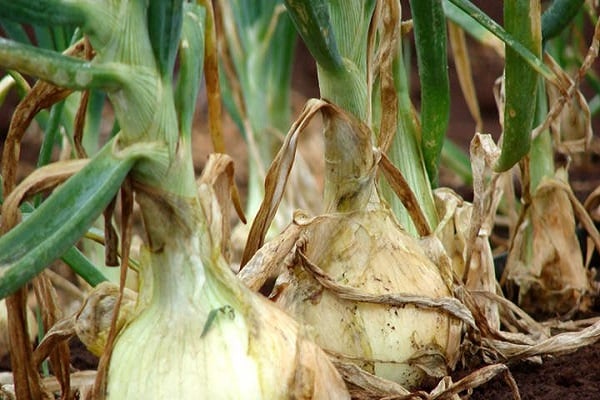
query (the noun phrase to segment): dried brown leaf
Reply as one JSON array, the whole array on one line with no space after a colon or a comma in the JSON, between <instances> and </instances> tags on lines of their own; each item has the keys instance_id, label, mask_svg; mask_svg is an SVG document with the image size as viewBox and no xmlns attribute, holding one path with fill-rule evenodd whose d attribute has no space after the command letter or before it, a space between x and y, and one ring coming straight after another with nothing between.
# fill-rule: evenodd
<instances>
[{"instance_id":1,"label":"dried brown leaf","mask_svg":"<svg viewBox=\"0 0 600 400\"><path fill-rule=\"evenodd\" d=\"M321 100L312 99L307 102L303 111L291 127L281 148L271 165L268 171L265 181L265 195L258 212L252 224L244 252L241 262L242 269L254 254L264 243L265 236L269 226L274 217L283 196L289 175L295 159L298 141L298 137L316 113L322 108L326 106L332 106Z\"/></svg>"},{"instance_id":2,"label":"dried brown leaf","mask_svg":"<svg viewBox=\"0 0 600 400\"><path fill-rule=\"evenodd\" d=\"M268 279L273 279L280 275L287 267L291 266L294 261L298 241L301 237L302 227L296 224L291 224L283 232L260 248L237 275L240 280L252 291L259 291Z\"/></svg>"},{"instance_id":3,"label":"dried brown leaf","mask_svg":"<svg viewBox=\"0 0 600 400\"><path fill-rule=\"evenodd\" d=\"M204 71L208 103L209 121L209 126L214 152L219 153L226 153L223 137L221 119L222 115L221 98L221 94L219 78L218 43L217 43L215 15L212 2L208 0L202 0L201 3L204 7L206 11L205 43L204 66Z\"/></svg>"},{"instance_id":4,"label":"dried brown leaf","mask_svg":"<svg viewBox=\"0 0 600 400\"><path fill-rule=\"evenodd\" d=\"M208 185L216 197L216 205L220 207L219 212L207 216L209 226L220 222L220 227L214 227L211 231L214 235L213 240L218 244L225 259L229 262L230 258L230 201L233 200L233 204L236 211L241 220L245 223L245 217L243 213L234 179L234 163L232 158L223 154L211 154L198 181L198 185L201 189L202 184ZM208 198L207 194L200 189L199 195L201 199ZM218 221L213 219L214 215L219 215Z\"/></svg>"},{"instance_id":5,"label":"dried brown leaf","mask_svg":"<svg viewBox=\"0 0 600 400\"><path fill-rule=\"evenodd\" d=\"M386 111L381 113L381 117L378 144L382 152L386 152L392 142L393 138L396 133L398 121L398 101L396 89L394 82L393 69L393 59L398 47L397 43L399 39L400 31L399 27L400 15L400 3L394 0L389 1L385 1L381 11L382 32L379 44L379 57L378 61L379 69L379 75L381 83L381 109Z\"/></svg>"},{"instance_id":6,"label":"dried brown leaf","mask_svg":"<svg viewBox=\"0 0 600 400\"><path fill-rule=\"evenodd\" d=\"M391 305L400 307L409 304L422 309L434 309L447 314L459 320L474 329L477 329L475 321L470 311L459 301L455 298L451 297L446 297L434 298L423 296L401 293L394 293L379 295L372 295L350 286L340 284L336 282L320 268L314 264L299 250L298 254L304 268L309 271L318 282L337 296L343 299L352 301Z\"/></svg>"},{"instance_id":7,"label":"dried brown leaf","mask_svg":"<svg viewBox=\"0 0 600 400\"><path fill-rule=\"evenodd\" d=\"M50 354L55 347L60 343L69 341L76 333L75 330L75 317L73 316L57 321L46 333L43 338L34 351L34 358L35 364L39 366Z\"/></svg>"},{"instance_id":8,"label":"dried brown leaf","mask_svg":"<svg viewBox=\"0 0 600 400\"><path fill-rule=\"evenodd\" d=\"M445 399L452 399L456 395L467 390L475 388L484 384L499 374L503 373L515 400L520 400L520 395L516 384L509 371L507 366L503 364L495 364L493 365L485 366L471 373L465 377L454 383L450 382L445 387L432 391L430 399L432 400Z\"/></svg>"},{"instance_id":9,"label":"dried brown leaf","mask_svg":"<svg viewBox=\"0 0 600 400\"><path fill-rule=\"evenodd\" d=\"M386 396L408 396L412 394L409 391L397 383L381 378L366 371L360 368L355 364L351 363L332 357L332 360L345 381L349 384L357 387L368 394L370 398L377 396L378 398Z\"/></svg>"},{"instance_id":10,"label":"dried brown leaf","mask_svg":"<svg viewBox=\"0 0 600 400\"><path fill-rule=\"evenodd\" d=\"M57 87L44 81L37 81L29 92L19 104L13 113L7 136L4 143L3 150L1 168L1 174L3 178L3 192L5 196L11 193L16 184L16 176L20 151L21 140L24 134L26 129L40 110L51 106L67 97L73 91L71 90ZM80 40L65 51L64 54L75 56L82 56L84 52L84 41Z\"/></svg>"},{"instance_id":11,"label":"dried brown leaf","mask_svg":"<svg viewBox=\"0 0 600 400\"><path fill-rule=\"evenodd\" d=\"M446 254L451 258L453 271L465 288L471 291L487 291L493 293L498 292L498 286L495 275L495 266L489 239L490 230L482 224L473 243L470 235L470 230L474 223L472 219L473 205L465 201L449 188L441 188L434 191L434 197L438 214L441 218L434 235L439 238L445 249ZM476 298L480 303L481 308L490 326L500 328L500 321L496 303L483 298ZM467 268L466 262L470 262Z\"/></svg>"},{"instance_id":12,"label":"dried brown leaf","mask_svg":"<svg viewBox=\"0 0 600 400\"><path fill-rule=\"evenodd\" d=\"M2 206L2 217L1 232L5 233L17 224L20 219L20 214L19 207L22 201L27 197L46 190L52 189L63 182L81 169L87 164L88 160L71 160L53 163L36 170L31 174L8 196L8 193Z\"/></svg>"},{"instance_id":13,"label":"dried brown leaf","mask_svg":"<svg viewBox=\"0 0 600 400\"><path fill-rule=\"evenodd\" d=\"M113 217L117 201L117 197L114 197L103 212L104 220L104 240L105 266L119 266L118 255L118 235L115 227L113 223Z\"/></svg>"},{"instance_id":14,"label":"dried brown leaf","mask_svg":"<svg viewBox=\"0 0 600 400\"><path fill-rule=\"evenodd\" d=\"M381 170L389 184L401 201L409 213L419 235L423 236L427 236L431 234L431 229L422 209L414 193L411 189L400 170L396 168L386 155L382 153L379 163Z\"/></svg>"},{"instance_id":15,"label":"dried brown leaf","mask_svg":"<svg viewBox=\"0 0 600 400\"><path fill-rule=\"evenodd\" d=\"M42 320L44 327L44 331L48 331L63 315L58 306L58 300L56 292L53 287L50 280L46 274L42 273L33 280L34 291L40 307ZM52 349L50 349L49 358L53 373L56 377L61 387L61 399L66 400L70 399L70 352L67 341L58 341Z\"/></svg>"},{"instance_id":16,"label":"dried brown leaf","mask_svg":"<svg viewBox=\"0 0 600 400\"><path fill-rule=\"evenodd\" d=\"M16 397L20 400L39 399L48 399L52 398L47 392L42 384L41 378L34 363L32 347L27 334L26 303L27 291L22 288L17 291L12 295L6 298L6 304L8 315L9 343L10 355L12 362Z\"/></svg>"}]
</instances>

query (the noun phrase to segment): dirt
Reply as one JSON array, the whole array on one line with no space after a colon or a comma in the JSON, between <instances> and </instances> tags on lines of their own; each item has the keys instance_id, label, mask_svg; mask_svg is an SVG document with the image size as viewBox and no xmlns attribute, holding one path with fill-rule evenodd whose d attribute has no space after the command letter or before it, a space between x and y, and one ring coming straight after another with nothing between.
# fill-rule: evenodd
<instances>
[{"instance_id":1,"label":"dirt","mask_svg":"<svg viewBox=\"0 0 600 400\"><path fill-rule=\"evenodd\" d=\"M528 362L522 362L509 367L518 387L520 395L523 400L567 400L596 399L600 398L600 369L597 365L600 361L600 342L571 354L545 359L542 365L538 365ZM503 377L497 377L475 390L470 399L475 400L508 400L514 398L511 390Z\"/></svg>"}]
</instances>

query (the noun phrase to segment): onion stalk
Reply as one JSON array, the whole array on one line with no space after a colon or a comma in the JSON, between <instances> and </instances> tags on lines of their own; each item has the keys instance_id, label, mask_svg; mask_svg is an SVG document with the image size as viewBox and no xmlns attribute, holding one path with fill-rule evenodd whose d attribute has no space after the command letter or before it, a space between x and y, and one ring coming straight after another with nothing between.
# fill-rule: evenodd
<instances>
[{"instance_id":1,"label":"onion stalk","mask_svg":"<svg viewBox=\"0 0 600 400\"><path fill-rule=\"evenodd\" d=\"M263 0L257 1L239 0L233 1L217 1L221 21L223 46L221 57L224 72L220 83L224 93L224 103L246 141L248 152L248 176L245 214L250 221L254 218L264 194L265 172L278 151L285 133L291 123L292 99L291 76L297 37L293 24L280 0ZM288 192L272 225L271 236L285 228L294 209L299 208L318 210L318 194L311 190L318 185L308 165L302 160L298 160L298 167L292 173L292 185L297 189ZM233 262L238 264L249 230L248 224L238 224L233 231Z\"/></svg>"}]
</instances>

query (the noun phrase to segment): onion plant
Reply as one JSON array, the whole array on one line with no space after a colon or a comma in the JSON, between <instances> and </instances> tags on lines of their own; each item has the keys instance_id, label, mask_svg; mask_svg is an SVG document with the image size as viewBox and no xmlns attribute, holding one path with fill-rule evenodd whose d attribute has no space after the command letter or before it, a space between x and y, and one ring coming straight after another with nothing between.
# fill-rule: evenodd
<instances>
[{"instance_id":1,"label":"onion plant","mask_svg":"<svg viewBox=\"0 0 600 400\"><path fill-rule=\"evenodd\" d=\"M119 332L115 329L121 298L117 298L113 319L100 363L94 391L94 398L164 397L189 398L348 398L345 386L321 350L307 339L301 328L271 304L252 293L235 279L226 262L227 239L218 199L228 185L216 184L220 175L232 172L230 163L218 160L198 189L193 170L191 147L192 117L201 80L205 31L205 7L182 1L132 1L78 2L48 0L39 2L2 2L3 16L14 22L78 26L96 52L92 60L71 57L52 51L4 39L0 43L0 65L69 90L98 89L108 94L121 130L91 158L51 164L37 170L13 191L14 178L4 180L3 229L6 233L0 240L1 264L0 295L20 294L25 284L70 248L89 228L120 190L123 213L121 263L121 290L128 263L133 195L139 205L147 237L139 268L141 278L135 310ZM14 368L17 397L25 399L43 396L31 351L20 357L16 348ZM60 185L23 223L17 224L20 200L40 190L48 189ZM173 73L179 56L178 73ZM62 391L68 397L68 386Z\"/></svg>"},{"instance_id":2,"label":"onion plant","mask_svg":"<svg viewBox=\"0 0 600 400\"><path fill-rule=\"evenodd\" d=\"M355 1L351 2L331 1L324 7L313 1L289 0L286 5L299 32L316 61L322 102L309 103L302 116L293 127L272 166L266 181L267 194L251 230L243 261L247 262L259 247L280 200L294 157L298 136L314 112L321 111L323 122L325 172L322 213L314 218L297 214L289 231L300 231L299 257L280 275L274 289L278 303L299 319L314 329L317 342L343 363L353 362L368 372L412 388L417 387L426 375L422 366L426 358L432 362L428 371L441 374L456 364L461 322L452 312L452 280L449 265L437 266L425 255L423 249L400 225L385 202L380 197L375 183L382 153L373 146L384 144L396 129L395 103L390 109L385 107L396 101L393 79L392 59L399 30L399 8L397 2ZM409 298L403 306L375 300L363 302L354 297L358 291L376 297L399 295ZM373 119L371 97L381 92L381 120ZM417 224L423 234L430 234L430 225L417 208L420 217ZM242 270L242 278L252 275L255 262ZM380 57L381 70L373 63L376 55ZM399 173L387 162L389 174Z\"/></svg>"}]
</instances>

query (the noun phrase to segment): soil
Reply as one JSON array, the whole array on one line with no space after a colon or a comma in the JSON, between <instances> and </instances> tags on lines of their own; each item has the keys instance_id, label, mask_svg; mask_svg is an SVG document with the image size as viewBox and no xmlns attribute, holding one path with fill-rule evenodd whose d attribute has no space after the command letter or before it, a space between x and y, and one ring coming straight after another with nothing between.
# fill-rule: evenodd
<instances>
[{"instance_id":1,"label":"soil","mask_svg":"<svg viewBox=\"0 0 600 400\"><path fill-rule=\"evenodd\" d=\"M518 387L522 399L537 399L541 400L600 399L600 343L596 343L570 354L544 358L542 365L529 362L520 362L510 366L510 371ZM492 134L496 140L500 131L497 112L491 89L494 81L502 72L502 67L490 50L475 47L475 54L472 54L477 81L478 97L484 119L484 131ZM454 66L450 65L451 84L453 95L449 137L467 150L475 128L475 124L466 107L454 71ZM570 172L573 187L578 197L582 200L594 189L600 185L600 159L595 152L583 162L575 166ZM293 86L303 98L319 96L315 82L316 70L305 49L301 45L298 50L298 61L295 65ZM464 393L460 395L475 400L502 400L515 398L504 377L499 376L474 390L470 395ZM98 360L83 347L79 341L72 339L71 344L73 368L83 370L96 368ZM226 132L228 148L233 150L233 156L237 161L237 178L241 188L245 186L245 171L239 167L245 164L246 156L242 146L235 146L240 137L236 133ZM444 170L441 176L441 185L453 187L467 200L472 200L471 188L457 185L453 175ZM206 135L197 139L195 145L196 149L207 148L210 139ZM0 362L0 371L10 370L9 360L5 356ZM195 159L199 160L197 170L201 169L206 154L201 149ZM418 102L418 85L413 85L415 103ZM455 374L454 381L471 371L461 371ZM0 132L5 132L6 122L0 120ZM595 132L599 129L600 121L594 120ZM415 75L412 82L419 82ZM25 161L29 155L24 154Z\"/></svg>"},{"instance_id":2,"label":"soil","mask_svg":"<svg viewBox=\"0 0 600 400\"><path fill-rule=\"evenodd\" d=\"M600 369L597 365L600 361L600 342L584 348L574 353L544 360L543 365L536 365L531 363L523 362L510 367L510 371L518 386L520 395L523 400L563 400L600 399ZM476 389L470 399L475 400L508 400L514 398L509 386L502 377L497 377L486 384Z\"/></svg>"}]
</instances>

